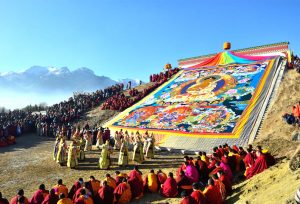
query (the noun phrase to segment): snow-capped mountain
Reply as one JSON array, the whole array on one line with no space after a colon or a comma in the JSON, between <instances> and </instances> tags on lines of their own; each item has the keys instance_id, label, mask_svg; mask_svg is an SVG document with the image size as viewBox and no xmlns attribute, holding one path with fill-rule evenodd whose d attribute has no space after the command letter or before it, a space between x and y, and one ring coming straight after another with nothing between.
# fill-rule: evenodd
<instances>
[{"instance_id":1,"label":"snow-capped mountain","mask_svg":"<svg viewBox=\"0 0 300 204\"><path fill-rule=\"evenodd\" d=\"M12 72L0 73L0 88L10 89L16 91L44 92L65 91L94 91L98 89L102 89L109 86L122 82L126 85L127 81L132 81L132 85L134 86L139 83L139 80L129 80L131 79L118 80L116 81L108 77L104 76L98 76L90 69L84 67L71 71L66 67L59 68L51 67L34 66L20 72Z\"/></svg>"},{"instance_id":2,"label":"snow-capped mountain","mask_svg":"<svg viewBox=\"0 0 300 204\"><path fill-rule=\"evenodd\" d=\"M90 69L84 67L71 71L66 67L58 68L52 67L34 66L20 72L10 72L0 73L0 91L1 95L0 100L0 106L4 106L10 108L20 108L30 104L37 104L41 102L45 102L49 105L65 100L75 92L91 92L99 89L103 89L109 86L119 83L124 83L125 87L128 81L132 81L132 85L133 87L138 84L140 80L132 80L128 79L114 80L105 76L98 76Z\"/></svg>"}]
</instances>

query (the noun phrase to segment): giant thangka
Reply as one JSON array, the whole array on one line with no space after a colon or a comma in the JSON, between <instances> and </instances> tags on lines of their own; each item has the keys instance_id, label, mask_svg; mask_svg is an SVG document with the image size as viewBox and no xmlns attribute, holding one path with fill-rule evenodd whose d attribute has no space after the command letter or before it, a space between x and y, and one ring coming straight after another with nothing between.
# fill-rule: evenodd
<instances>
[{"instance_id":1,"label":"giant thangka","mask_svg":"<svg viewBox=\"0 0 300 204\"><path fill-rule=\"evenodd\" d=\"M253 128L258 121L258 117L262 110L266 97L271 89L270 88L278 66L283 58L279 57L260 57L240 55L230 51L226 51L218 54L207 61L183 69L170 80L140 102L121 113L115 118L107 123L110 128L116 130L121 129L131 131L143 131L147 130L156 134L164 136L164 141L171 135L181 137L183 136L201 138L224 138L233 139L241 138L246 143Z\"/></svg>"}]
</instances>

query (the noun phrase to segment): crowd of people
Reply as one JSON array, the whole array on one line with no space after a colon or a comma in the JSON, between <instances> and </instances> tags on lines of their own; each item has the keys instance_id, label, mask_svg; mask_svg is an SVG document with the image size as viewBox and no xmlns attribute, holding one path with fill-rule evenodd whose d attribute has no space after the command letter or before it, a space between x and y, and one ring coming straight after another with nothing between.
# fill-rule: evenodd
<instances>
[{"instance_id":1,"label":"crowd of people","mask_svg":"<svg viewBox=\"0 0 300 204\"><path fill-rule=\"evenodd\" d=\"M300 58L298 56L294 56L293 65L293 69L294 67L299 74L300 72Z\"/></svg>"},{"instance_id":2,"label":"crowd of people","mask_svg":"<svg viewBox=\"0 0 300 204\"><path fill-rule=\"evenodd\" d=\"M85 152L92 151L92 145L96 143L96 148L100 149L101 152L98 165L100 169L109 169L112 164L110 156L113 150L119 151L118 164L120 166L127 166L129 163L129 151L133 151L132 161L138 164L145 162L145 158L154 158L154 151L155 139L153 134L150 135L146 132L143 136L138 132L134 134L129 135L127 131L123 132L123 130L117 131L115 132L114 137L111 138L110 131L107 127L106 129L100 128L96 131L92 132L87 125L82 131L78 126L72 137L69 145L67 145L67 135L64 129L60 132L55 142L53 156L54 160L61 165L66 165L71 168L77 168L79 162L85 160Z\"/></svg>"},{"instance_id":3,"label":"crowd of people","mask_svg":"<svg viewBox=\"0 0 300 204\"><path fill-rule=\"evenodd\" d=\"M159 74L151 75L151 82L156 82L142 91L139 91L131 87L131 83L128 84L129 92L132 98L125 96L122 92L124 89L124 84L119 84L111 86L102 90L98 90L92 93L74 93L74 96L65 101L53 105L47 108L44 115L43 113L35 114L29 111L17 110L7 112L3 111L0 114L0 147L16 143L16 137L24 133L32 132L36 130L40 136L52 137L56 137L59 132L64 128L67 129L68 134L68 138L70 138L72 130L72 124L81 117L83 113L98 105L105 100L105 101L101 107L104 110L115 110L122 111L129 107L146 96L162 84L179 71L179 68L171 69L169 65L169 69Z\"/></svg>"},{"instance_id":4,"label":"crowd of people","mask_svg":"<svg viewBox=\"0 0 300 204\"><path fill-rule=\"evenodd\" d=\"M21 110L13 110L15 111L4 112L4 111L0 113L0 147L6 146L12 144L16 143L16 136L20 136L21 134L30 132L34 130L35 126L35 122L37 118L37 116Z\"/></svg>"},{"instance_id":5,"label":"crowd of people","mask_svg":"<svg viewBox=\"0 0 300 204\"><path fill-rule=\"evenodd\" d=\"M178 67L173 69L169 69L169 70L165 72L161 72L160 74L155 74L150 76L150 82L154 82L154 83L147 87L142 91L140 92L136 89L133 88L129 90L129 97L124 94L118 94L111 97L104 102L101 107L102 110L113 110L122 111L136 103L167 81L175 74L179 71Z\"/></svg>"},{"instance_id":6,"label":"crowd of people","mask_svg":"<svg viewBox=\"0 0 300 204\"><path fill-rule=\"evenodd\" d=\"M116 171L114 179L109 173L101 181L97 180L94 176L90 176L88 181L84 182L83 178L79 178L69 190L67 186L63 184L62 178L57 183L50 191L46 189L45 185L41 184L30 200L25 197L23 189L18 190L17 195L11 199L10 204L28 203L31 204L91 204L95 203L102 204L124 204L136 199L141 199L145 193L158 193L162 196L168 198L182 197L181 204L222 204L226 203L226 197L232 194L232 187L233 183L242 177L248 179L262 172L269 167L275 164L275 159L268 151L259 146L255 149L250 144L245 151L243 147L238 147L234 145L231 147L226 144L212 148L212 154L208 155L204 152L200 151L195 159L184 155L184 160L174 175L172 172L166 173L159 169L155 172L153 168L144 176L137 165L135 165L133 170L128 173L124 172ZM120 130L116 132L114 146L115 149L120 148L120 153L124 144L123 140L128 136ZM101 158L103 159L109 155L102 150L107 147L102 147ZM9 203L3 198L0 192L0 203ZM140 152L143 152L143 148L139 146ZM105 143L109 144L107 139ZM152 155L154 158L154 150Z\"/></svg>"},{"instance_id":7,"label":"crowd of people","mask_svg":"<svg viewBox=\"0 0 300 204\"><path fill-rule=\"evenodd\" d=\"M282 117L284 121L288 124L292 125L296 125L300 126L300 102L299 100L298 104L292 106L292 110L291 113L285 113Z\"/></svg>"},{"instance_id":8,"label":"crowd of people","mask_svg":"<svg viewBox=\"0 0 300 204\"><path fill-rule=\"evenodd\" d=\"M154 74L150 75L150 82L156 82L165 81L170 78L177 73L178 73L179 69L180 68L175 68L173 69L168 69L164 72L160 72L159 74Z\"/></svg>"},{"instance_id":9,"label":"crowd of people","mask_svg":"<svg viewBox=\"0 0 300 204\"><path fill-rule=\"evenodd\" d=\"M17 110L11 111L6 112L4 111L0 113L0 146L6 146L10 144L14 144L16 141L16 137L24 133L27 133L37 131L39 135L44 136L51 137L55 137L63 128L67 128L69 132L68 134L69 136L72 129L72 123L79 119L83 113L98 105L104 100L123 91L125 85L121 84L117 84L106 88L103 90L98 90L92 93L75 93L73 97L69 98L69 100L58 103L48 107L44 114L40 113L39 114L21 110Z\"/></svg>"}]
</instances>

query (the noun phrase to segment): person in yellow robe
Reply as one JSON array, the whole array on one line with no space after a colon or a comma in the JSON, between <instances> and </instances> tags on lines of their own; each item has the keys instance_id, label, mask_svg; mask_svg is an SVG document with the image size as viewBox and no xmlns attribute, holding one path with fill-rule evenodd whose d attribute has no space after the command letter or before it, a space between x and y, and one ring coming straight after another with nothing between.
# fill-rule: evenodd
<instances>
[{"instance_id":1,"label":"person in yellow robe","mask_svg":"<svg viewBox=\"0 0 300 204\"><path fill-rule=\"evenodd\" d=\"M119 156L118 163L119 166L127 166L128 164L128 149L126 141L123 139L121 139L121 144Z\"/></svg>"},{"instance_id":2,"label":"person in yellow robe","mask_svg":"<svg viewBox=\"0 0 300 204\"><path fill-rule=\"evenodd\" d=\"M137 135L135 140L134 147L133 158L132 160L138 163L143 163L144 160L143 147L140 137Z\"/></svg>"},{"instance_id":3,"label":"person in yellow robe","mask_svg":"<svg viewBox=\"0 0 300 204\"><path fill-rule=\"evenodd\" d=\"M109 141L107 140L105 144L100 147L102 148L100 157L99 162L99 168L102 169L109 169L110 163L110 156Z\"/></svg>"},{"instance_id":4,"label":"person in yellow robe","mask_svg":"<svg viewBox=\"0 0 300 204\"><path fill-rule=\"evenodd\" d=\"M60 141L60 137L57 137L55 141L54 149L53 154L53 160L56 161L58 149Z\"/></svg>"},{"instance_id":5,"label":"person in yellow robe","mask_svg":"<svg viewBox=\"0 0 300 204\"><path fill-rule=\"evenodd\" d=\"M56 160L56 162L60 164L61 165L65 164L67 160L66 151L67 148L66 143L64 138L62 138L61 137L60 142L58 146L58 150Z\"/></svg>"},{"instance_id":6,"label":"person in yellow robe","mask_svg":"<svg viewBox=\"0 0 300 204\"><path fill-rule=\"evenodd\" d=\"M146 131L144 136L143 137L143 141L144 139L143 144L143 153L146 154L146 150L148 145L149 140L149 136L148 131Z\"/></svg>"},{"instance_id":7,"label":"person in yellow robe","mask_svg":"<svg viewBox=\"0 0 300 204\"><path fill-rule=\"evenodd\" d=\"M84 150L85 146L85 142L82 136L80 136L78 141L77 144L78 144L77 149L79 150L79 154L77 155L78 157L78 161L83 161L85 158L85 154Z\"/></svg>"},{"instance_id":8,"label":"person in yellow robe","mask_svg":"<svg viewBox=\"0 0 300 204\"><path fill-rule=\"evenodd\" d=\"M67 167L72 168L76 168L78 165L78 158L77 154L78 150L76 144L76 142L74 141L72 141L69 146L68 153Z\"/></svg>"},{"instance_id":9,"label":"person in yellow robe","mask_svg":"<svg viewBox=\"0 0 300 204\"><path fill-rule=\"evenodd\" d=\"M101 128L99 128L97 134L97 135L96 139L97 137L96 148L100 149L100 146L103 145L103 130L102 132Z\"/></svg>"},{"instance_id":10,"label":"person in yellow robe","mask_svg":"<svg viewBox=\"0 0 300 204\"><path fill-rule=\"evenodd\" d=\"M121 145L121 134L117 131L116 130L114 137L114 148L115 150L119 150Z\"/></svg>"},{"instance_id":11,"label":"person in yellow robe","mask_svg":"<svg viewBox=\"0 0 300 204\"><path fill-rule=\"evenodd\" d=\"M154 151L155 139L153 134L153 132L149 138L148 137L148 141L147 145L148 143L146 150L146 157L149 158L153 159L154 157Z\"/></svg>"},{"instance_id":12,"label":"person in yellow robe","mask_svg":"<svg viewBox=\"0 0 300 204\"><path fill-rule=\"evenodd\" d=\"M146 192L149 191L153 193L157 192L158 190L159 185L158 184L158 179L156 173L155 175L153 168L152 170L151 168L150 173L148 173L145 177L143 185L144 185L144 188Z\"/></svg>"},{"instance_id":13,"label":"person in yellow robe","mask_svg":"<svg viewBox=\"0 0 300 204\"><path fill-rule=\"evenodd\" d=\"M67 198L63 193L59 195L59 202L58 200L57 204L73 204L72 200L69 198Z\"/></svg>"},{"instance_id":14,"label":"person in yellow robe","mask_svg":"<svg viewBox=\"0 0 300 204\"><path fill-rule=\"evenodd\" d=\"M79 140L80 138L80 127L78 126L75 131L73 135L72 134L72 139L75 140Z\"/></svg>"},{"instance_id":15,"label":"person in yellow robe","mask_svg":"<svg viewBox=\"0 0 300 204\"><path fill-rule=\"evenodd\" d=\"M87 131L84 135L85 142L85 146L84 151L91 151L92 149L92 135L91 131Z\"/></svg>"}]
</instances>

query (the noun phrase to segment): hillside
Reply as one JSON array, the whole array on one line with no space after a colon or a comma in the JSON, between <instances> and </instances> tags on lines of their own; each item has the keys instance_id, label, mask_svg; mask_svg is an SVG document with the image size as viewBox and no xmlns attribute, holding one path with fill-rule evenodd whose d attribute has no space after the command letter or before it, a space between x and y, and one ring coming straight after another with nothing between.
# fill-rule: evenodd
<instances>
[{"instance_id":1,"label":"hillside","mask_svg":"<svg viewBox=\"0 0 300 204\"><path fill-rule=\"evenodd\" d=\"M267 113L264 121L261 127L259 134L254 142L256 144L260 144L263 146L269 147L270 151L278 157L287 156L287 157L291 156L299 143L292 141L292 134L300 130L299 127L292 126L287 124L283 121L281 116L285 113L291 113L292 109L292 105L297 104L300 99L299 95L300 87L300 75L294 70L288 70L285 74L283 79L280 85L277 93L271 104Z\"/></svg>"},{"instance_id":2,"label":"hillside","mask_svg":"<svg viewBox=\"0 0 300 204\"><path fill-rule=\"evenodd\" d=\"M115 116L119 113L120 113L119 111L111 110L100 110L99 106L93 109L85 114L82 118L77 124L83 127L83 125L87 123L91 126L95 126L93 125L99 126L103 125L106 122ZM152 85L153 84L151 81L150 83L146 83L141 85L135 86L135 90L136 89L140 92L141 92L146 88ZM129 96L130 98L129 91L130 90L125 90L123 93L127 96Z\"/></svg>"},{"instance_id":3,"label":"hillside","mask_svg":"<svg viewBox=\"0 0 300 204\"><path fill-rule=\"evenodd\" d=\"M282 120L281 116L285 113L291 112L291 106L299 101L300 79L300 75L294 70L288 70L281 83L277 93L271 104L267 113L259 134L257 138L254 142L254 145L261 145L269 149L275 156L277 160L277 164L264 172L254 177L248 181L246 181L234 186L236 192L229 198L230 203L257 203L294 203L293 198L297 189L299 188L300 184L299 169L293 173L289 169L289 162L292 155L300 144L298 141L292 141L292 134L299 130L299 127L291 126L287 124Z\"/></svg>"}]
</instances>

